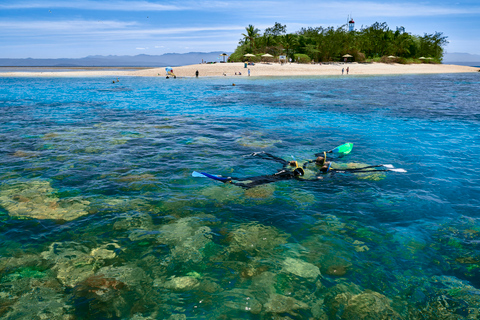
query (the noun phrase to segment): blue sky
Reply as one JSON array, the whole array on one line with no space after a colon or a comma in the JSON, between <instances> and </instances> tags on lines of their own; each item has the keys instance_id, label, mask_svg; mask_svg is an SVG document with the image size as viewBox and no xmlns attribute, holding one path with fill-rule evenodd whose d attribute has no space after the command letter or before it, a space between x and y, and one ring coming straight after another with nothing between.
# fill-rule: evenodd
<instances>
[{"instance_id":1,"label":"blue sky","mask_svg":"<svg viewBox=\"0 0 480 320\"><path fill-rule=\"evenodd\" d=\"M450 53L457 52L480 54L480 0L448 1L444 0L432 1L346 1L291 1L232 0L228 1L163 1L147 0L143 1L47 0L0 0L0 58L77 58L92 55L130 55L220 51L233 52L247 25L252 24L262 31L277 22L287 25L287 32L296 32L302 27L332 26L337 27L346 23L348 15L352 15L356 23L356 29L378 22L386 22L391 29L404 25L407 32L418 35L426 33L443 32L450 40L445 50Z\"/></svg>"}]
</instances>

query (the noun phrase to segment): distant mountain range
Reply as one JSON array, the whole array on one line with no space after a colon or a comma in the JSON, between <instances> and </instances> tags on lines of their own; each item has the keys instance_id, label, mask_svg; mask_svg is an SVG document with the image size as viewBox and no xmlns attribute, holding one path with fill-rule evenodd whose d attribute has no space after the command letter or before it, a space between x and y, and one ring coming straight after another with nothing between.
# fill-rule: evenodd
<instances>
[{"instance_id":1,"label":"distant mountain range","mask_svg":"<svg viewBox=\"0 0 480 320\"><path fill-rule=\"evenodd\" d=\"M445 53L444 56L443 63L448 64L454 64L472 66L480 66L480 55L476 54L462 53Z\"/></svg>"},{"instance_id":2,"label":"distant mountain range","mask_svg":"<svg viewBox=\"0 0 480 320\"><path fill-rule=\"evenodd\" d=\"M143 54L132 56L103 56L97 55L74 59L63 58L57 59L35 59L31 58L23 59L6 59L0 58L0 66L5 67L159 67L187 65L201 63L202 61L213 62L223 61L223 57L219 56L222 52L192 52L183 54L173 53L168 53L161 55L147 55ZM445 53L443 63L476 66L480 66L480 55L464 53Z\"/></svg>"},{"instance_id":3,"label":"distant mountain range","mask_svg":"<svg viewBox=\"0 0 480 320\"><path fill-rule=\"evenodd\" d=\"M223 57L219 55L224 52L211 52L207 53L197 52L184 53L186 54L170 53L159 55L146 55L144 54L132 56L90 56L82 58L72 59L65 58L55 59L35 59L31 58L21 59L6 59L0 58L0 66L7 67L96 67L158 67L187 65L201 63L202 61L213 62L223 61Z\"/></svg>"}]
</instances>

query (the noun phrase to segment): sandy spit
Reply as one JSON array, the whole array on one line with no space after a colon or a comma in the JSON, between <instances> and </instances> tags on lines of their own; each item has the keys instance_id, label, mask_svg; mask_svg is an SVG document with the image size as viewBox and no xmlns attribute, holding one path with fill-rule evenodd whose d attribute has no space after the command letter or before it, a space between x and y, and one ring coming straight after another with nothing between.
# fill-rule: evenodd
<instances>
[{"instance_id":1,"label":"sandy spit","mask_svg":"<svg viewBox=\"0 0 480 320\"><path fill-rule=\"evenodd\" d=\"M214 64L197 64L178 67L174 67L173 71L177 77L194 77L197 69L200 77L247 77L249 69L251 77L300 76L321 76L342 75L342 69L344 69L344 75L347 76L347 67L349 69L348 75L383 75L406 74L426 74L479 72L480 68L456 65L442 64L411 64L407 65L397 64L372 63L366 64L351 63L323 64L298 64L258 63L245 69L243 63L218 63ZM143 70L131 71L125 70L121 71L107 70L90 70L59 72L10 72L0 73L0 77L100 77L104 76L119 77L129 76L152 77L166 77L165 68L152 68Z\"/></svg>"}]
</instances>

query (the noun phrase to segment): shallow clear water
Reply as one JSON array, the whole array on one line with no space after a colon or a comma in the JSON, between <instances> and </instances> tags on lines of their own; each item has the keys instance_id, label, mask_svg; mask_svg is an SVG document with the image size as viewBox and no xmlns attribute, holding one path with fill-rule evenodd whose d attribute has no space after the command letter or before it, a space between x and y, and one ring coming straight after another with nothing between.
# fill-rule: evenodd
<instances>
[{"instance_id":1,"label":"shallow clear water","mask_svg":"<svg viewBox=\"0 0 480 320\"><path fill-rule=\"evenodd\" d=\"M375 297L377 317L407 319L455 316L466 319L480 313L480 179L479 169L480 79L478 74L452 74L360 77L230 78L170 79L158 78L123 78L113 85L110 78L73 78L51 79L0 78L0 317L12 318L70 314L79 319L96 318L193 319L289 317L298 319L343 317L349 319L362 318L362 306ZM269 175L279 169L279 164L247 156L253 152L266 151L288 160L304 161L346 142L354 143L352 154L332 161L336 164L392 164L408 173L329 174L317 181L282 181L247 190L204 178L192 178L194 170L229 176Z\"/></svg>"}]
</instances>

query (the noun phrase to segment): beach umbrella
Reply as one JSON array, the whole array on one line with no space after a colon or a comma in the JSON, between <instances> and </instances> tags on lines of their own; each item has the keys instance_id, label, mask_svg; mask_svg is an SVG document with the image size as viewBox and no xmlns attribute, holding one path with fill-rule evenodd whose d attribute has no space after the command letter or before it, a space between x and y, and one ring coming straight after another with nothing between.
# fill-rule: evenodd
<instances>
[{"instance_id":1,"label":"beach umbrella","mask_svg":"<svg viewBox=\"0 0 480 320\"><path fill-rule=\"evenodd\" d=\"M397 57L390 55L392 56L388 56L388 58L392 59Z\"/></svg>"},{"instance_id":2,"label":"beach umbrella","mask_svg":"<svg viewBox=\"0 0 480 320\"><path fill-rule=\"evenodd\" d=\"M225 62L225 57L228 56L226 53L222 53L222 54L219 55L222 56L223 56L223 62Z\"/></svg>"},{"instance_id":3,"label":"beach umbrella","mask_svg":"<svg viewBox=\"0 0 480 320\"><path fill-rule=\"evenodd\" d=\"M423 59L421 60L425 59L426 59L426 58L422 56L423 57L417 58L419 59Z\"/></svg>"},{"instance_id":4,"label":"beach umbrella","mask_svg":"<svg viewBox=\"0 0 480 320\"><path fill-rule=\"evenodd\" d=\"M268 54L264 54L263 56L262 54L262 59L265 58L267 60L274 57L272 56L274 55Z\"/></svg>"},{"instance_id":5,"label":"beach umbrella","mask_svg":"<svg viewBox=\"0 0 480 320\"><path fill-rule=\"evenodd\" d=\"M346 54L341 57L345 58L349 58L353 57L353 56L349 54Z\"/></svg>"},{"instance_id":6,"label":"beach umbrella","mask_svg":"<svg viewBox=\"0 0 480 320\"><path fill-rule=\"evenodd\" d=\"M244 55L244 57L248 58L249 62L251 57L256 57L254 56L256 55L248 53Z\"/></svg>"}]
</instances>

